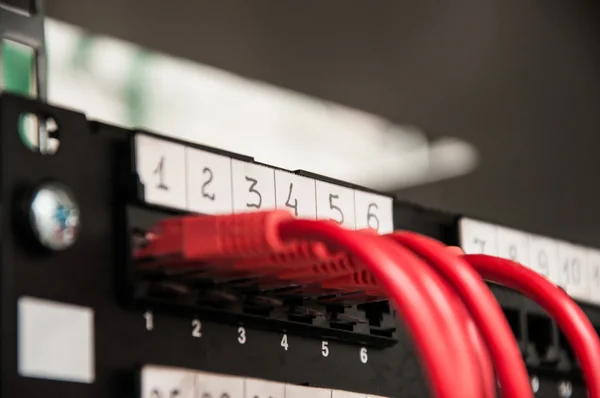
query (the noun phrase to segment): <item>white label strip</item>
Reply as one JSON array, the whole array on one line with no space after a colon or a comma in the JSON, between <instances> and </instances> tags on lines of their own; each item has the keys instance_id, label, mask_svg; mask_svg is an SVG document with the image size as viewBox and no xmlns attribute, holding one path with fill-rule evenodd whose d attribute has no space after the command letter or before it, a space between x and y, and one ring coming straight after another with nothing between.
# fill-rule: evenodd
<instances>
[{"instance_id":1,"label":"white label strip","mask_svg":"<svg viewBox=\"0 0 600 398\"><path fill-rule=\"evenodd\" d=\"M393 232L393 202L392 198L321 181L268 167L227 157L147 135L138 132L135 137L136 170L144 187L144 198L147 203L192 212L210 214L221 214L272 209L286 209L301 218L314 219L330 219L349 229L371 228L381 233Z\"/></svg>"},{"instance_id":2,"label":"white label strip","mask_svg":"<svg viewBox=\"0 0 600 398\"><path fill-rule=\"evenodd\" d=\"M462 218L459 223L459 230L461 246L467 254L483 254L495 255L516 261L532 269L541 274L557 285L562 287L570 296L577 300L594 304L600 305L600 250L593 249L542 236L527 233L466 218Z\"/></svg>"},{"instance_id":3,"label":"white label strip","mask_svg":"<svg viewBox=\"0 0 600 398\"><path fill-rule=\"evenodd\" d=\"M376 396L344 391L301 386L275 382L258 379L215 374L170 367L147 365L142 368L140 379L140 398L172 397L183 398L209 397L248 398L260 397L283 398L364 398Z\"/></svg>"}]
</instances>

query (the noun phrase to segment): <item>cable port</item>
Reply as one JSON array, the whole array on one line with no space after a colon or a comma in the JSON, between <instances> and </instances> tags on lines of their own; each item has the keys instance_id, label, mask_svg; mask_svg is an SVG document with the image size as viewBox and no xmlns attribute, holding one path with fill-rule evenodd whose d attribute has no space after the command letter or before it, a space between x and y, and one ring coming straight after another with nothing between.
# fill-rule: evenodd
<instances>
[{"instance_id":1,"label":"cable port","mask_svg":"<svg viewBox=\"0 0 600 398\"><path fill-rule=\"evenodd\" d=\"M559 356L554 342L553 333L553 327L552 320L546 316L527 313L526 318L526 322L528 341L533 347L535 350L535 354L538 364L545 365L556 365L559 359Z\"/></svg>"},{"instance_id":2,"label":"cable port","mask_svg":"<svg viewBox=\"0 0 600 398\"><path fill-rule=\"evenodd\" d=\"M395 314L370 274L345 253L332 252L322 244L309 242L281 242L274 231L277 223L292 216L286 212L261 212L219 217L203 216L178 217L159 211L129 205L126 214L126 229L130 243L126 250L125 295L128 302L140 308L148 307L197 315L218 321L246 324L278 331L284 330L321 338L336 339L359 344L384 347L396 343L397 327Z\"/></svg>"}]
</instances>

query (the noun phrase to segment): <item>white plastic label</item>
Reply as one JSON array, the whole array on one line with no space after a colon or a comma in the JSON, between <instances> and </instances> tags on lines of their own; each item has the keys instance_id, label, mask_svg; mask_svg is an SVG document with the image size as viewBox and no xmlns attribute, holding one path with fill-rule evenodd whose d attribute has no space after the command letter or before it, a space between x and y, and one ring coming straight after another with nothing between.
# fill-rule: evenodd
<instances>
[{"instance_id":1,"label":"white plastic label","mask_svg":"<svg viewBox=\"0 0 600 398\"><path fill-rule=\"evenodd\" d=\"M284 209L289 211L297 217L308 219L316 220L316 202L315 181L309 178L293 174L285 171L275 170L276 204L278 209Z\"/></svg>"},{"instance_id":2,"label":"white plastic label","mask_svg":"<svg viewBox=\"0 0 600 398\"><path fill-rule=\"evenodd\" d=\"M274 170L267 167L251 163L236 160L232 160L233 196L234 212L243 212L275 209L275 189Z\"/></svg>"},{"instance_id":3,"label":"white plastic label","mask_svg":"<svg viewBox=\"0 0 600 398\"><path fill-rule=\"evenodd\" d=\"M173 397L180 398L196 398L195 390L196 376L193 372L182 369L164 367L150 366L146 366L142 368L141 377L141 398L169 398Z\"/></svg>"},{"instance_id":4,"label":"white plastic label","mask_svg":"<svg viewBox=\"0 0 600 398\"><path fill-rule=\"evenodd\" d=\"M30 297L21 297L18 301L18 371L21 376L54 380L85 383L91 383L95 380L94 327L94 314L91 308Z\"/></svg>"},{"instance_id":5,"label":"white plastic label","mask_svg":"<svg viewBox=\"0 0 600 398\"><path fill-rule=\"evenodd\" d=\"M587 252L585 248L564 242L559 242L558 248L560 273L560 281L559 285L563 287L567 293L575 299L582 300L589 300L590 294L590 281L588 273Z\"/></svg>"},{"instance_id":6,"label":"white plastic label","mask_svg":"<svg viewBox=\"0 0 600 398\"><path fill-rule=\"evenodd\" d=\"M197 390L197 394L194 398L202 398L206 397L215 398L227 397L230 398L245 398L244 391L244 379L232 376L219 375L208 373L198 373L196 380Z\"/></svg>"},{"instance_id":7,"label":"white plastic label","mask_svg":"<svg viewBox=\"0 0 600 398\"><path fill-rule=\"evenodd\" d=\"M503 227L497 227L498 251L498 256L507 259L517 262L521 264L526 264L529 260L529 242L528 235L520 231Z\"/></svg>"},{"instance_id":8,"label":"white plastic label","mask_svg":"<svg viewBox=\"0 0 600 398\"><path fill-rule=\"evenodd\" d=\"M285 384L267 381L256 379L247 378L245 381L245 391L246 397L259 398L285 398Z\"/></svg>"},{"instance_id":9,"label":"white plastic label","mask_svg":"<svg viewBox=\"0 0 600 398\"><path fill-rule=\"evenodd\" d=\"M593 249L588 252L589 277L590 281L590 294L589 301L597 305L600 305L600 250Z\"/></svg>"},{"instance_id":10,"label":"white plastic label","mask_svg":"<svg viewBox=\"0 0 600 398\"><path fill-rule=\"evenodd\" d=\"M231 174L231 159L227 157L204 151L192 148L187 148L187 189L188 201L187 199L188 210L193 212L211 214L229 214L233 212Z\"/></svg>"},{"instance_id":11,"label":"white plastic label","mask_svg":"<svg viewBox=\"0 0 600 398\"><path fill-rule=\"evenodd\" d=\"M465 253L470 254L478 254L497 255L498 249L497 228L495 225L466 218L462 218L459 222L459 229L461 246Z\"/></svg>"},{"instance_id":12,"label":"white plastic label","mask_svg":"<svg viewBox=\"0 0 600 398\"><path fill-rule=\"evenodd\" d=\"M316 181L317 212L317 218L323 220L332 220L341 225L352 230L356 228L355 217L354 190L344 187L321 181Z\"/></svg>"},{"instance_id":13,"label":"white plastic label","mask_svg":"<svg viewBox=\"0 0 600 398\"><path fill-rule=\"evenodd\" d=\"M375 230L382 234L393 232L393 198L362 191L355 190L355 203L356 225L356 229L361 229L370 228Z\"/></svg>"},{"instance_id":14,"label":"white plastic label","mask_svg":"<svg viewBox=\"0 0 600 398\"><path fill-rule=\"evenodd\" d=\"M307 387L295 385L287 384L285 387L285 398L331 398L331 390L324 389L311 387Z\"/></svg>"},{"instance_id":15,"label":"white plastic label","mask_svg":"<svg viewBox=\"0 0 600 398\"><path fill-rule=\"evenodd\" d=\"M136 170L141 182L144 186L144 199L148 203L182 210L186 210L186 180L185 147L181 145L142 134L136 134L135 138L136 162Z\"/></svg>"},{"instance_id":16,"label":"white plastic label","mask_svg":"<svg viewBox=\"0 0 600 398\"><path fill-rule=\"evenodd\" d=\"M558 247L558 242L552 239L535 235L530 235L529 240L529 261L523 265L528 266L554 283L559 285L559 270Z\"/></svg>"}]
</instances>

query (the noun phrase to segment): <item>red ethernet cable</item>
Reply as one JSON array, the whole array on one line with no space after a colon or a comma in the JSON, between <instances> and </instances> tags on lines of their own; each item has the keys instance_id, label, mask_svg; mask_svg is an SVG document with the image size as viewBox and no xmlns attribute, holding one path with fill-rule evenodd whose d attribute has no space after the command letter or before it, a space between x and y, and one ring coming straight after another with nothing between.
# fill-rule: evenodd
<instances>
[{"instance_id":1,"label":"red ethernet cable","mask_svg":"<svg viewBox=\"0 0 600 398\"><path fill-rule=\"evenodd\" d=\"M546 310L557 323L571 344L581 366L587 386L590 398L600 398L600 341L595 330L589 320L579 306L561 289L536 272L510 260L484 255L467 255L463 257L484 279L504 285L521 293L533 300Z\"/></svg>"},{"instance_id":2,"label":"red ethernet cable","mask_svg":"<svg viewBox=\"0 0 600 398\"><path fill-rule=\"evenodd\" d=\"M449 281L459 294L479 328L488 350L493 360L502 390L503 396L513 398L532 398L533 394L530 384L528 374L516 341L505 317L495 298L480 276L467 262L448 251L446 246L436 240L411 232L396 232L390 235L397 242L413 251L428 261Z\"/></svg>"},{"instance_id":3,"label":"red ethernet cable","mask_svg":"<svg viewBox=\"0 0 600 398\"><path fill-rule=\"evenodd\" d=\"M279 235L285 240L318 240L323 241L334 249L340 248L353 254L378 277L401 312L416 342L425 364L436 398L450 398L481 397L483 393L480 376L471 346L454 346L464 331L465 324L459 325L458 330L449 330L448 326L457 326L451 322L444 322L445 328L439 327L442 316L436 309L437 302L433 302L426 292L425 287L419 276L422 269L427 269L416 257L406 250L383 241L342 229L330 223L306 220L285 220L279 224ZM403 260L403 266L399 266L398 260ZM447 321L453 318L448 316Z\"/></svg>"}]
</instances>

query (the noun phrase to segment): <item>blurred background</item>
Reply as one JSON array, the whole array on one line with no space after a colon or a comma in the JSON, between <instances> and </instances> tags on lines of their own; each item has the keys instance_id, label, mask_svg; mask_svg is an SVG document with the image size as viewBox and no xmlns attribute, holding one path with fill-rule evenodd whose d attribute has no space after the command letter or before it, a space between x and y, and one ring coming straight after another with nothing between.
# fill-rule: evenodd
<instances>
[{"instance_id":1,"label":"blurred background","mask_svg":"<svg viewBox=\"0 0 600 398\"><path fill-rule=\"evenodd\" d=\"M399 198L593 246L600 246L600 189L597 185L600 156L600 41L598 22L600 7L593 1L492 0L351 2L347 1L218 1L50 0L47 5L47 41L49 57L49 101L87 112L89 117L131 127L138 127L252 156L259 161L290 169L304 169L397 194ZM9 0L16 7L24 1Z\"/></svg>"}]
</instances>

